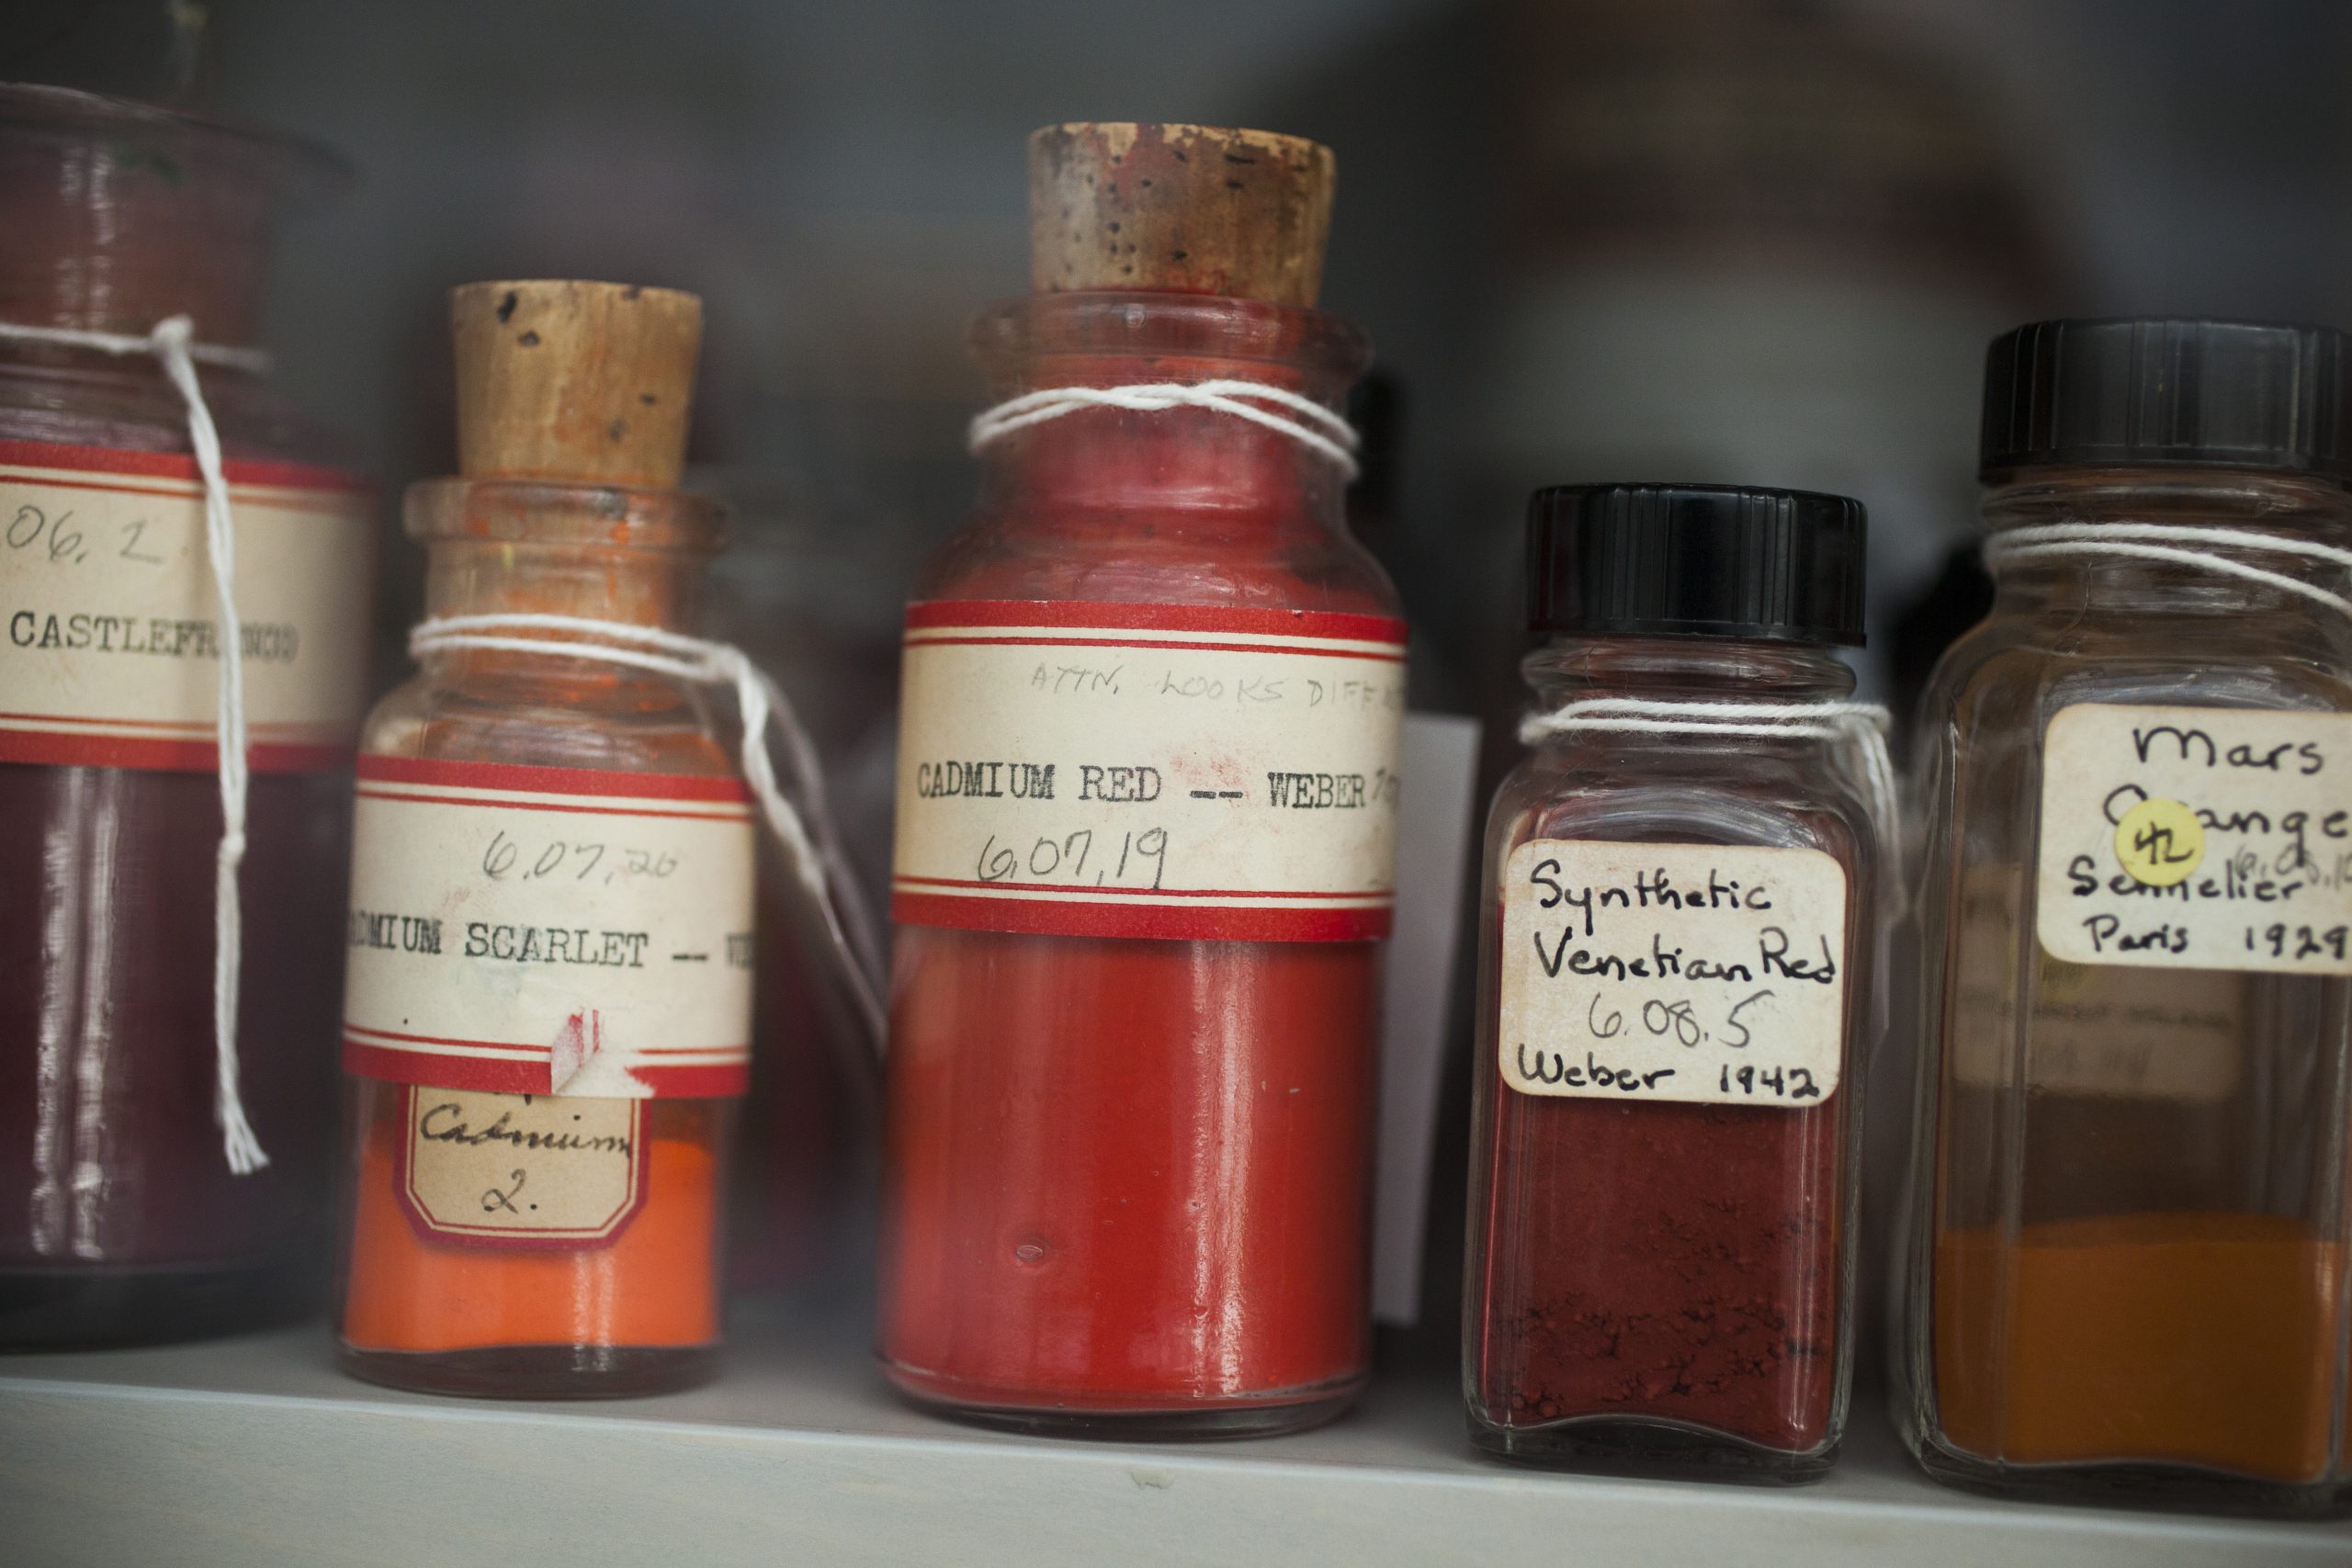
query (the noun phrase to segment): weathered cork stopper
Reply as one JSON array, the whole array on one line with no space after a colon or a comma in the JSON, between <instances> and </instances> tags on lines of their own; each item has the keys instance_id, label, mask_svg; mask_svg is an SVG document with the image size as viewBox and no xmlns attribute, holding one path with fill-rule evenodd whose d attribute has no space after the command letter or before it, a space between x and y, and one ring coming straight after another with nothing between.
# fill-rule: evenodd
<instances>
[{"instance_id":1,"label":"weathered cork stopper","mask_svg":"<svg viewBox=\"0 0 2352 1568\"><path fill-rule=\"evenodd\" d=\"M451 295L460 466L467 479L538 479L652 489L675 488L683 467L701 331L701 301L687 292L594 282L552 280L476 283L459 287Z\"/></svg>"},{"instance_id":2,"label":"weathered cork stopper","mask_svg":"<svg viewBox=\"0 0 2352 1568\"><path fill-rule=\"evenodd\" d=\"M1040 293L1129 289L1213 294L1308 307L1317 301L1328 238L1337 163L1329 149L1304 138L1183 124L1105 123L1049 125L1028 139L1034 288Z\"/></svg>"}]
</instances>

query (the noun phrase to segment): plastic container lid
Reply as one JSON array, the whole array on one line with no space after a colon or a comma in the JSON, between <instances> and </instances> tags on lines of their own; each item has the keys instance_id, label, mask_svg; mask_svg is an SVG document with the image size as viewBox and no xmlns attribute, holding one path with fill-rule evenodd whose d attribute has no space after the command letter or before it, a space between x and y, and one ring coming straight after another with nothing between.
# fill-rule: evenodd
<instances>
[{"instance_id":1,"label":"plastic container lid","mask_svg":"<svg viewBox=\"0 0 2352 1568\"><path fill-rule=\"evenodd\" d=\"M1650 483L1555 486L1534 492L1529 511L1529 626L1534 634L1716 637L1862 647L1867 513L1860 502L1835 494L1780 489Z\"/></svg>"},{"instance_id":2,"label":"plastic container lid","mask_svg":"<svg viewBox=\"0 0 2352 1568\"><path fill-rule=\"evenodd\" d=\"M2332 328L2198 320L2054 320L2021 326L1994 340L1987 355L1980 471L1986 479L2019 468L2058 465L2227 467L2352 478L2352 339Z\"/></svg>"}]
</instances>

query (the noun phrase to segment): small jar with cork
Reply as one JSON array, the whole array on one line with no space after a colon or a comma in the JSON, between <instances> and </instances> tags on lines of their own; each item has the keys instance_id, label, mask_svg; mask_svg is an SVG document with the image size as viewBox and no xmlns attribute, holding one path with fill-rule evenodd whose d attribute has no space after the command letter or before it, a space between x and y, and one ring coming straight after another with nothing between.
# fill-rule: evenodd
<instances>
[{"instance_id":1,"label":"small jar with cork","mask_svg":"<svg viewBox=\"0 0 2352 1568\"><path fill-rule=\"evenodd\" d=\"M708 703L673 657L695 625L706 564L721 545L718 504L678 489L700 330L700 302L675 291L577 281L464 286L452 295L462 477L418 483L407 496L407 528L429 551L421 671L368 716L359 761L344 1034L351 1173L337 1333L344 1365L368 1380L435 1392L544 1398L636 1393L679 1387L707 1373L720 1337L720 1207L734 1100L746 1086L752 1008L754 807Z\"/></svg>"},{"instance_id":2,"label":"small jar with cork","mask_svg":"<svg viewBox=\"0 0 2352 1568\"><path fill-rule=\"evenodd\" d=\"M2306 1516L2343 1506L2352 1386L2348 1092L2352 1092L2352 338L2323 327L2160 319L2033 322L1996 340L1987 357L1982 464L1996 598L1987 617L1944 654L1923 700L1920 1074L1895 1358L1898 1424L1928 1474L1961 1486L2021 1495Z\"/></svg>"},{"instance_id":3,"label":"small jar with cork","mask_svg":"<svg viewBox=\"0 0 2352 1568\"><path fill-rule=\"evenodd\" d=\"M984 474L975 515L924 567L907 621L893 894L895 934L879 1354L894 1384L922 1404L984 1423L1078 1435L1216 1438L1296 1429L1343 1409L1364 1381L1380 941L1390 923L1405 637L1395 592L1341 517L1353 438L1337 409L1369 353L1360 331L1315 309L1335 169L1329 150L1295 137L1182 125L1080 124L1045 128L1029 141L1035 294L982 314L971 337L998 401L972 427Z\"/></svg>"},{"instance_id":4,"label":"small jar with cork","mask_svg":"<svg viewBox=\"0 0 2352 1568\"><path fill-rule=\"evenodd\" d=\"M1817 1480L1834 1462L1845 1422L1850 1377L1860 1082L1875 1025L1882 876L1894 795L1879 711L1850 701L1855 678L1835 651L1861 642L1865 518L1860 503L1834 495L1760 489L1626 483L1548 489L1532 498L1529 525L1531 652L1523 667L1538 702L1521 734L1534 750L1500 785L1487 836L1463 1377L1473 1442L1503 1459L1576 1469L1781 1483Z\"/></svg>"}]
</instances>

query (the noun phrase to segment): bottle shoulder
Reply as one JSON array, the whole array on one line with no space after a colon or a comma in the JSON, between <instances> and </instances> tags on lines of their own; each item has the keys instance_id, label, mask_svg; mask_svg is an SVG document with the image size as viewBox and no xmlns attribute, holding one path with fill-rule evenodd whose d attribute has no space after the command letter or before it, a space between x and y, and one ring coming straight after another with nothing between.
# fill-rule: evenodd
<instances>
[{"instance_id":1,"label":"bottle shoulder","mask_svg":"<svg viewBox=\"0 0 2352 1568\"><path fill-rule=\"evenodd\" d=\"M1791 748L1787 756L1723 753L1718 766L1692 765L1689 754L1659 768L1632 767L1597 749L1553 745L1532 751L1502 781L1490 811L1487 846L1489 869L1500 866L1521 846L1537 839L1815 850L1829 854L1850 871L1872 862L1880 851L1860 786L1818 747Z\"/></svg>"},{"instance_id":2,"label":"bottle shoulder","mask_svg":"<svg viewBox=\"0 0 2352 1568\"><path fill-rule=\"evenodd\" d=\"M2190 623L2171 628L2053 626L2043 616L1995 615L1956 641L1939 662L1923 694L1918 728L1925 761L2011 736L2039 733L2060 709L2077 704L2278 708L2352 712L2352 674L2309 635L2312 628L2230 627Z\"/></svg>"},{"instance_id":3,"label":"bottle shoulder","mask_svg":"<svg viewBox=\"0 0 2352 1568\"><path fill-rule=\"evenodd\" d=\"M98 371L0 360L0 438L180 456L192 452L185 404L155 367ZM290 461L348 469L357 467L348 445L297 412L265 381L198 368L199 383L228 458Z\"/></svg>"}]
</instances>

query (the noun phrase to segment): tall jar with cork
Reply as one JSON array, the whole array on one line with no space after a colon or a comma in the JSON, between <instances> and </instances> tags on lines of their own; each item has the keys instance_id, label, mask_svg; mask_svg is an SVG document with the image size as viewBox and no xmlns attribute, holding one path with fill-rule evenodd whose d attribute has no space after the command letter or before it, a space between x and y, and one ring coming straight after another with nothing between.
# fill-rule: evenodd
<instances>
[{"instance_id":1,"label":"tall jar with cork","mask_svg":"<svg viewBox=\"0 0 2352 1568\"><path fill-rule=\"evenodd\" d=\"M1897 1413L1910 1447L1931 1475L1961 1485L2022 1495L2300 1514L2335 1507L2348 1472L2345 1413L2352 1404L2346 1176L2352 1150L2352 341L2329 330L2196 320L2037 322L1996 340L1988 358L1982 458L1996 597L1989 616L1944 656L1923 706L1922 1061L1899 1337Z\"/></svg>"},{"instance_id":2,"label":"tall jar with cork","mask_svg":"<svg viewBox=\"0 0 2352 1568\"><path fill-rule=\"evenodd\" d=\"M452 296L462 476L413 487L406 521L429 555L421 672L368 716L359 761L344 1033L351 1176L337 1338L345 1366L368 1380L439 1392L542 1398L628 1393L681 1386L707 1373L720 1336L718 1247L726 1145L749 1059L754 835L752 800L700 689L665 664L662 649L694 627L706 563L720 544L721 509L677 488L701 326L692 295L591 282L471 284Z\"/></svg>"},{"instance_id":3,"label":"tall jar with cork","mask_svg":"<svg viewBox=\"0 0 2352 1568\"><path fill-rule=\"evenodd\" d=\"M1081 1435L1210 1437L1290 1430L1342 1409L1364 1379L1379 942L1389 923L1405 639L1395 592L1341 520L1352 439L1336 410L1368 355L1358 330L1315 310L1334 173L1329 150L1288 136L1177 125L1085 124L1046 128L1030 140L1035 295L982 314L972 339L998 401L973 427L984 479L974 517L925 567L908 614L899 785L880 1353L888 1377L913 1400L976 1421Z\"/></svg>"}]
</instances>

